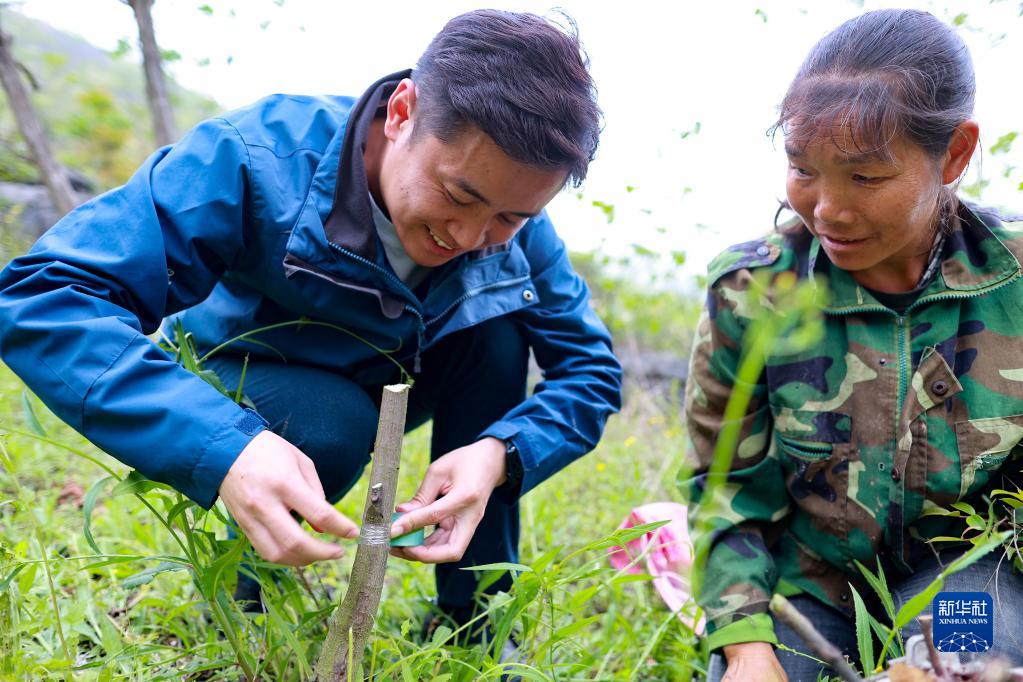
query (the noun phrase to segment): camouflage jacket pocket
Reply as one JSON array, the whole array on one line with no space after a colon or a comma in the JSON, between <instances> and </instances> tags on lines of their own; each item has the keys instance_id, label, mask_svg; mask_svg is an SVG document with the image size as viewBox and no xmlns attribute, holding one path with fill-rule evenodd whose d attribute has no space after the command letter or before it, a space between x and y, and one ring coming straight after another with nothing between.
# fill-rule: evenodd
<instances>
[{"instance_id":1,"label":"camouflage jacket pocket","mask_svg":"<svg viewBox=\"0 0 1023 682\"><path fill-rule=\"evenodd\" d=\"M992 474L998 470L1020 444L1023 439L1023 414L1010 416L976 419L957 422L955 426L961 471L960 497L964 497L978 490L986 484Z\"/></svg>"},{"instance_id":2,"label":"camouflage jacket pocket","mask_svg":"<svg viewBox=\"0 0 1023 682\"><path fill-rule=\"evenodd\" d=\"M802 410L773 406L774 420L774 435L781 452L799 460L811 462L825 460L832 456L836 445L851 442L851 417L845 413Z\"/></svg>"}]
</instances>

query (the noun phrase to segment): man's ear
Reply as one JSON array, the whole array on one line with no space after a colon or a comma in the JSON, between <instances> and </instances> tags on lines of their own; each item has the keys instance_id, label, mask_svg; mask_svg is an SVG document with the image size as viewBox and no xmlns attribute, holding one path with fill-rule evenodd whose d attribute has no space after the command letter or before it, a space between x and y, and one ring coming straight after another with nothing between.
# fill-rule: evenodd
<instances>
[{"instance_id":1,"label":"man's ear","mask_svg":"<svg viewBox=\"0 0 1023 682\"><path fill-rule=\"evenodd\" d=\"M411 133L416 105L416 92L414 83L410 78L402 79L388 100L384 131L385 137L392 142L397 141L401 134L405 132Z\"/></svg>"},{"instance_id":2,"label":"man's ear","mask_svg":"<svg viewBox=\"0 0 1023 682\"><path fill-rule=\"evenodd\" d=\"M974 119L968 119L959 125L953 132L949 143L949 147L945 155L942 167L942 183L947 185L956 182L965 171L976 149L979 138L979 125Z\"/></svg>"}]
</instances>

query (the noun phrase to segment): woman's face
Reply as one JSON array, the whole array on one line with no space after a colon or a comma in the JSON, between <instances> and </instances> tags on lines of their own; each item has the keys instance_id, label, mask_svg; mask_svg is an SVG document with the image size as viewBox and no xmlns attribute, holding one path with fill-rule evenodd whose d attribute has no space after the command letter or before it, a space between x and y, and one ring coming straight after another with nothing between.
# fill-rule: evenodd
<instances>
[{"instance_id":1,"label":"woman's face","mask_svg":"<svg viewBox=\"0 0 1023 682\"><path fill-rule=\"evenodd\" d=\"M786 186L789 203L821 245L833 264L851 273L855 280L866 287L885 292L909 291L915 287L926 265L935 234L938 202L943 183L943 160L932 157L919 146L902 137L892 140L889 159L875 153L858 153L848 128L831 135L819 135L804 146L786 146L789 164Z\"/></svg>"}]
</instances>

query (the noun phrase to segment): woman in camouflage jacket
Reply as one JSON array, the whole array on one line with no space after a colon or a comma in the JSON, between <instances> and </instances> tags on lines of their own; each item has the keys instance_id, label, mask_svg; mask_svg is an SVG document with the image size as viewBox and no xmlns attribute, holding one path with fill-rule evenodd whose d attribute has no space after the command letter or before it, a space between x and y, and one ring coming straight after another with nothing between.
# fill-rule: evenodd
<instances>
[{"instance_id":1,"label":"woman in camouflage jacket","mask_svg":"<svg viewBox=\"0 0 1023 682\"><path fill-rule=\"evenodd\" d=\"M772 643L805 649L798 637L766 611L772 593L786 594L834 642L855 658L856 646L852 586L866 599L871 593L853 562L875 567L879 559L898 602L920 590L963 545L937 556L928 538L962 534L962 520L925 512L962 500L978 500L1020 467L1017 456L1023 449L1023 237L993 215L957 201L953 190L976 148L979 132L972 115L974 87L972 65L965 44L946 26L924 11L881 10L848 21L819 42L803 64L784 99L776 128L783 131L789 162L786 196L798 220L767 238L730 248L710 265L708 303L698 329L685 401L691 444L681 486L690 501L693 527L702 523L701 494L744 346L754 278L783 276L811 282L823 314L824 338L813 347L789 354L771 353L741 424L739 443L710 523L714 539L697 598L708 616L707 646L714 651L709 680L817 679L820 666L808 658L772 649ZM1005 561L999 576L994 648L1019 662L1020 641L1007 622L1023 613L1023 581ZM949 582L945 589L996 591L990 580L998 558L993 555Z\"/></svg>"}]
</instances>

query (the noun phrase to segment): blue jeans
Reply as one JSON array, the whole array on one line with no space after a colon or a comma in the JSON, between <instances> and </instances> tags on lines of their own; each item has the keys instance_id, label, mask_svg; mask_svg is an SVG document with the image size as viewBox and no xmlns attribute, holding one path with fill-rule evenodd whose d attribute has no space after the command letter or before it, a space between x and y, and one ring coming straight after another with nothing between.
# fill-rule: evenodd
<instances>
[{"instance_id":1,"label":"blue jeans","mask_svg":"<svg viewBox=\"0 0 1023 682\"><path fill-rule=\"evenodd\" d=\"M1014 569L1008 560L1000 561L1003 552L995 550L971 566L946 578L943 591L985 591L992 595L994 602L994 646L985 656L1000 655L1009 659L1013 665L1023 665L1023 576ZM818 631L853 661L859 664L854 620L808 595L800 595L790 599L791 603L814 624ZM889 583L897 611L907 601L920 592L957 556L956 552L946 551L920 563L913 574L893 585ZM776 653L791 682L815 682L821 674L837 676L832 669L823 667L809 658L776 649ZM792 630L779 620L774 619L774 628L780 644L798 651L808 651L805 642ZM717 652L711 658L707 676L708 682L719 682L727 668L723 655ZM920 632L915 618L903 631L905 639ZM875 657L881 645L875 641Z\"/></svg>"},{"instance_id":2,"label":"blue jeans","mask_svg":"<svg viewBox=\"0 0 1023 682\"><path fill-rule=\"evenodd\" d=\"M312 458L328 499L337 501L355 484L369 461L375 438L382 387L400 380L396 367L393 376L379 384L365 385L350 377L320 368L260 358L249 361L242 390L275 432ZM413 375L415 384L409 395L406 430L411 430L432 419L431 460L476 441L482 432L525 399L529 348L518 327L506 318L497 318L471 328L454 333L423 353L420 373ZM519 517L518 506L492 498L461 561L435 566L439 605L452 608L473 606L477 581L472 571L458 569L475 565L518 561ZM238 386L243 364L242 357L221 353L207 362L228 387ZM512 579L506 574L486 591L508 590Z\"/></svg>"}]
</instances>

